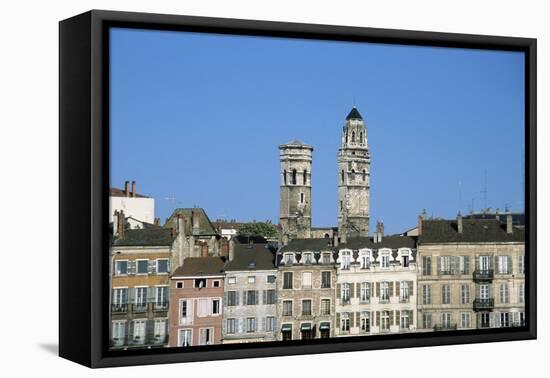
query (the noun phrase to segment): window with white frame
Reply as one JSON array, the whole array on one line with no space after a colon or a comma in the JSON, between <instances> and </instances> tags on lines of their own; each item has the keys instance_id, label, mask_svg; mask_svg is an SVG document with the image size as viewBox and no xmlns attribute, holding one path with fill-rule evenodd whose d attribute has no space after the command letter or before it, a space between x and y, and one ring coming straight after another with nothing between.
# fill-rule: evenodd
<instances>
[{"instance_id":1,"label":"window with white frame","mask_svg":"<svg viewBox=\"0 0 550 378\"><path fill-rule=\"evenodd\" d=\"M303 264L304 264L308 265L313 264L313 253L309 252L305 253L304 252L302 257L303 259Z\"/></svg>"},{"instance_id":2,"label":"window with white frame","mask_svg":"<svg viewBox=\"0 0 550 378\"><path fill-rule=\"evenodd\" d=\"M178 333L178 346L182 346L186 347L188 346L192 346L192 330L190 329L180 329Z\"/></svg>"},{"instance_id":3,"label":"window with white frame","mask_svg":"<svg viewBox=\"0 0 550 378\"><path fill-rule=\"evenodd\" d=\"M128 296L128 288L114 288L113 291L113 295L112 299L113 305L118 306L126 305L127 304Z\"/></svg>"},{"instance_id":4,"label":"window with white frame","mask_svg":"<svg viewBox=\"0 0 550 378\"><path fill-rule=\"evenodd\" d=\"M389 311L382 311L380 315L380 329L383 330L389 330L390 326L390 315Z\"/></svg>"},{"instance_id":5,"label":"window with white frame","mask_svg":"<svg viewBox=\"0 0 550 378\"><path fill-rule=\"evenodd\" d=\"M346 303L350 301L350 283L342 283L341 290L341 299L343 303Z\"/></svg>"},{"instance_id":6,"label":"window with white frame","mask_svg":"<svg viewBox=\"0 0 550 378\"><path fill-rule=\"evenodd\" d=\"M421 302L425 305L427 305L431 304L431 285L423 285L422 288L422 296L423 302Z\"/></svg>"},{"instance_id":7,"label":"window with white frame","mask_svg":"<svg viewBox=\"0 0 550 378\"><path fill-rule=\"evenodd\" d=\"M293 287L293 272L284 272L283 275L283 289L292 289Z\"/></svg>"},{"instance_id":8,"label":"window with white frame","mask_svg":"<svg viewBox=\"0 0 550 378\"><path fill-rule=\"evenodd\" d=\"M226 298L226 306L235 306L238 304L237 301L237 291L227 291Z\"/></svg>"},{"instance_id":9,"label":"window with white frame","mask_svg":"<svg viewBox=\"0 0 550 378\"><path fill-rule=\"evenodd\" d=\"M340 269L349 269L351 261L351 251L347 251L345 250L340 252Z\"/></svg>"},{"instance_id":10,"label":"window with white frame","mask_svg":"<svg viewBox=\"0 0 550 378\"><path fill-rule=\"evenodd\" d=\"M410 259L411 258L409 250L402 250L399 252L400 256L400 262L402 267L409 267Z\"/></svg>"},{"instance_id":11,"label":"window with white frame","mask_svg":"<svg viewBox=\"0 0 550 378\"><path fill-rule=\"evenodd\" d=\"M451 256L442 256L438 257L438 259L439 264L438 265L438 274L441 275L447 275L451 274Z\"/></svg>"},{"instance_id":12,"label":"window with white frame","mask_svg":"<svg viewBox=\"0 0 550 378\"><path fill-rule=\"evenodd\" d=\"M363 250L365 251L360 251L360 268L363 269L370 269L371 261L371 251L369 250Z\"/></svg>"},{"instance_id":13,"label":"window with white frame","mask_svg":"<svg viewBox=\"0 0 550 378\"><path fill-rule=\"evenodd\" d=\"M500 327L510 327L511 325L511 317L509 312L502 312L499 314L500 320Z\"/></svg>"},{"instance_id":14,"label":"window with white frame","mask_svg":"<svg viewBox=\"0 0 550 378\"><path fill-rule=\"evenodd\" d=\"M210 345L213 343L214 333L214 328L210 327L208 328L200 328L199 331L199 345Z\"/></svg>"},{"instance_id":15,"label":"window with white frame","mask_svg":"<svg viewBox=\"0 0 550 378\"><path fill-rule=\"evenodd\" d=\"M264 293L265 298L264 299L264 304L268 305L275 304L276 304L276 290L274 289L271 289L264 291Z\"/></svg>"},{"instance_id":16,"label":"window with white frame","mask_svg":"<svg viewBox=\"0 0 550 378\"><path fill-rule=\"evenodd\" d=\"M236 283L236 277L228 277L227 282L227 283L231 285Z\"/></svg>"},{"instance_id":17,"label":"window with white frame","mask_svg":"<svg viewBox=\"0 0 550 378\"><path fill-rule=\"evenodd\" d=\"M432 314L430 313L423 313L422 316L422 320L424 329L427 329L432 328Z\"/></svg>"},{"instance_id":18,"label":"window with white frame","mask_svg":"<svg viewBox=\"0 0 550 378\"><path fill-rule=\"evenodd\" d=\"M405 330L410 328L410 316L409 311L405 310L400 312L400 328Z\"/></svg>"},{"instance_id":19,"label":"window with white frame","mask_svg":"<svg viewBox=\"0 0 550 378\"><path fill-rule=\"evenodd\" d=\"M465 284L461 285L461 304L469 304L470 302L470 289L469 285Z\"/></svg>"},{"instance_id":20,"label":"window with white frame","mask_svg":"<svg viewBox=\"0 0 550 378\"><path fill-rule=\"evenodd\" d=\"M478 267L480 271L485 272L489 271L491 268L491 256L486 255L482 255L478 257Z\"/></svg>"},{"instance_id":21,"label":"window with white frame","mask_svg":"<svg viewBox=\"0 0 550 378\"><path fill-rule=\"evenodd\" d=\"M511 274L511 270L512 266L511 262L512 262L511 256L503 255L505 256L499 256L497 257L498 265L498 273L501 274Z\"/></svg>"},{"instance_id":22,"label":"window with white frame","mask_svg":"<svg viewBox=\"0 0 550 378\"><path fill-rule=\"evenodd\" d=\"M331 253L329 252L322 252L321 256L321 260L323 264L330 264L331 262Z\"/></svg>"},{"instance_id":23,"label":"window with white frame","mask_svg":"<svg viewBox=\"0 0 550 378\"><path fill-rule=\"evenodd\" d=\"M370 303L371 293L371 283L369 282L362 282L360 288L360 301L363 303Z\"/></svg>"},{"instance_id":24,"label":"window with white frame","mask_svg":"<svg viewBox=\"0 0 550 378\"><path fill-rule=\"evenodd\" d=\"M507 304L505 303L509 303L509 295L508 284L501 284L500 287L500 303Z\"/></svg>"},{"instance_id":25,"label":"window with white frame","mask_svg":"<svg viewBox=\"0 0 550 378\"><path fill-rule=\"evenodd\" d=\"M248 278L247 279L249 284L254 284L255 282L255 276L248 276Z\"/></svg>"},{"instance_id":26,"label":"window with white frame","mask_svg":"<svg viewBox=\"0 0 550 378\"><path fill-rule=\"evenodd\" d=\"M390 264L390 251L386 250L382 250L381 252L380 250L380 267L383 268L389 268Z\"/></svg>"},{"instance_id":27,"label":"window with white frame","mask_svg":"<svg viewBox=\"0 0 550 378\"><path fill-rule=\"evenodd\" d=\"M451 302L451 297L450 284L443 284L441 287L442 291L441 296L442 294L442 304L450 304Z\"/></svg>"},{"instance_id":28,"label":"window with white frame","mask_svg":"<svg viewBox=\"0 0 550 378\"><path fill-rule=\"evenodd\" d=\"M519 274L523 274L525 273L524 258L525 257L524 255L520 255L519 257L518 255L518 272Z\"/></svg>"},{"instance_id":29,"label":"window with white frame","mask_svg":"<svg viewBox=\"0 0 550 378\"><path fill-rule=\"evenodd\" d=\"M518 302L520 303L524 303L525 301L525 285L524 283L520 283L518 289Z\"/></svg>"},{"instance_id":30,"label":"window with white frame","mask_svg":"<svg viewBox=\"0 0 550 378\"><path fill-rule=\"evenodd\" d=\"M237 333L236 332L236 319L234 318L230 318L226 320L226 333L231 334Z\"/></svg>"},{"instance_id":31,"label":"window with white frame","mask_svg":"<svg viewBox=\"0 0 550 378\"><path fill-rule=\"evenodd\" d=\"M246 332L256 332L256 318L247 318L246 321Z\"/></svg>"},{"instance_id":32,"label":"window with white frame","mask_svg":"<svg viewBox=\"0 0 550 378\"><path fill-rule=\"evenodd\" d=\"M179 306L180 306L179 312L180 316L180 324L188 324L192 323L193 317L193 306L194 302L193 300L181 299L180 302Z\"/></svg>"},{"instance_id":33,"label":"window with white frame","mask_svg":"<svg viewBox=\"0 0 550 378\"><path fill-rule=\"evenodd\" d=\"M284 300L286 301L283 301L283 306L282 315L285 316L292 316L292 301L288 300Z\"/></svg>"},{"instance_id":34,"label":"window with white frame","mask_svg":"<svg viewBox=\"0 0 550 378\"><path fill-rule=\"evenodd\" d=\"M276 318L273 316L268 316L267 318L266 316L265 331L268 332L272 332L275 330L276 326Z\"/></svg>"},{"instance_id":35,"label":"window with white frame","mask_svg":"<svg viewBox=\"0 0 550 378\"><path fill-rule=\"evenodd\" d=\"M137 274L148 274L148 260L144 259L140 260L137 260Z\"/></svg>"},{"instance_id":36,"label":"window with white frame","mask_svg":"<svg viewBox=\"0 0 550 378\"><path fill-rule=\"evenodd\" d=\"M312 315L312 303L311 299L306 299L302 300L302 315L304 316L308 316Z\"/></svg>"},{"instance_id":37,"label":"window with white frame","mask_svg":"<svg viewBox=\"0 0 550 378\"><path fill-rule=\"evenodd\" d=\"M407 281L401 281L400 284L400 291L399 295L400 297L400 302L408 302L410 297L410 293L409 282Z\"/></svg>"},{"instance_id":38,"label":"window with white frame","mask_svg":"<svg viewBox=\"0 0 550 378\"><path fill-rule=\"evenodd\" d=\"M444 329L448 329L451 328L451 313L447 313L449 312L445 313L442 313L441 316L441 325Z\"/></svg>"},{"instance_id":39,"label":"window with white frame","mask_svg":"<svg viewBox=\"0 0 550 378\"><path fill-rule=\"evenodd\" d=\"M155 307L158 308L166 308L168 305L168 287L166 286L157 286L155 289Z\"/></svg>"},{"instance_id":40,"label":"window with white frame","mask_svg":"<svg viewBox=\"0 0 550 378\"><path fill-rule=\"evenodd\" d=\"M321 288L330 288L331 286L331 272L329 271L324 271L322 272L321 273Z\"/></svg>"},{"instance_id":41,"label":"window with white frame","mask_svg":"<svg viewBox=\"0 0 550 378\"><path fill-rule=\"evenodd\" d=\"M156 270L157 274L165 274L169 273L169 260L167 259L157 259L156 262Z\"/></svg>"},{"instance_id":42,"label":"window with white frame","mask_svg":"<svg viewBox=\"0 0 550 378\"><path fill-rule=\"evenodd\" d=\"M275 283L276 279L276 276L274 275L268 275L267 278L267 283Z\"/></svg>"},{"instance_id":43,"label":"window with white frame","mask_svg":"<svg viewBox=\"0 0 550 378\"><path fill-rule=\"evenodd\" d=\"M427 275L431 275L431 256L423 256L422 259L422 275L427 276Z\"/></svg>"},{"instance_id":44,"label":"window with white frame","mask_svg":"<svg viewBox=\"0 0 550 378\"><path fill-rule=\"evenodd\" d=\"M384 282L380 282L380 301L389 301L390 297L389 288L389 282L383 281Z\"/></svg>"},{"instance_id":45,"label":"window with white frame","mask_svg":"<svg viewBox=\"0 0 550 378\"><path fill-rule=\"evenodd\" d=\"M113 321L112 324L112 340L114 345L117 346L123 345L125 340L126 328L126 321Z\"/></svg>"},{"instance_id":46,"label":"window with white frame","mask_svg":"<svg viewBox=\"0 0 550 378\"><path fill-rule=\"evenodd\" d=\"M135 290L135 302L136 308L142 308L146 306L147 304L147 297L148 287L136 287Z\"/></svg>"},{"instance_id":47,"label":"window with white frame","mask_svg":"<svg viewBox=\"0 0 550 378\"><path fill-rule=\"evenodd\" d=\"M145 339L146 321L144 320L134 320L133 323L133 338L134 342L144 343Z\"/></svg>"},{"instance_id":48,"label":"window with white frame","mask_svg":"<svg viewBox=\"0 0 550 378\"><path fill-rule=\"evenodd\" d=\"M331 314L330 303L330 299L321 299L321 303L320 312L321 315L329 315Z\"/></svg>"},{"instance_id":49,"label":"window with white frame","mask_svg":"<svg viewBox=\"0 0 550 378\"><path fill-rule=\"evenodd\" d=\"M219 298L214 298L216 299L212 299L212 315L219 315L221 310L220 302L221 302Z\"/></svg>"},{"instance_id":50,"label":"window with white frame","mask_svg":"<svg viewBox=\"0 0 550 378\"><path fill-rule=\"evenodd\" d=\"M461 328L470 328L471 320L471 314L468 312L462 312L461 315Z\"/></svg>"},{"instance_id":51,"label":"window with white frame","mask_svg":"<svg viewBox=\"0 0 550 378\"><path fill-rule=\"evenodd\" d=\"M480 284L479 287L479 298L483 300L485 300L489 299L489 284Z\"/></svg>"},{"instance_id":52,"label":"window with white frame","mask_svg":"<svg viewBox=\"0 0 550 378\"><path fill-rule=\"evenodd\" d=\"M368 311L362 311L360 315L360 327L361 331L366 332L370 332L371 321L370 320L370 312Z\"/></svg>"},{"instance_id":53,"label":"window with white frame","mask_svg":"<svg viewBox=\"0 0 550 378\"><path fill-rule=\"evenodd\" d=\"M155 319L154 322L154 335L155 339L159 342L163 342L166 336L167 324L166 319Z\"/></svg>"},{"instance_id":54,"label":"window with white frame","mask_svg":"<svg viewBox=\"0 0 550 378\"><path fill-rule=\"evenodd\" d=\"M307 289L311 288L312 286L312 272L303 272L302 275L302 288Z\"/></svg>"},{"instance_id":55,"label":"window with white frame","mask_svg":"<svg viewBox=\"0 0 550 378\"><path fill-rule=\"evenodd\" d=\"M128 261L126 260L118 260L116 261L115 262L115 275L127 275L128 273Z\"/></svg>"},{"instance_id":56,"label":"window with white frame","mask_svg":"<svg viewBox=\"0 0 550 378\"><path fill-rule=\"evenodd\" d=\"M350 328L350 322L349 313L342 313L341 316L341 331L348 332L349 332Z\"/></svg>"}]
</instances>

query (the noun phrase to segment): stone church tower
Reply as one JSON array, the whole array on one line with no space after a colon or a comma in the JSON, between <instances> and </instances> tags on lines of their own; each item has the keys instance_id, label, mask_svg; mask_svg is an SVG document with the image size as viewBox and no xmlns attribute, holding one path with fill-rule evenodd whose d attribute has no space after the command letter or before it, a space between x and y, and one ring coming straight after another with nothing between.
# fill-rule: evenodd
<instances>
[{"instance_id":1,"label":"stone church tower","mask_svg":"<svg viewBox=\"0 0 550 378\"><path fill-rule=\"evenodd\" d=\"M312 156L313 147L296 140L287 143L279 146L280 154L280 214L281 240L282 244L287 244L290 240L298 238L311 238L311 178Z\"/></svg>"},{"instance_id":2,"label":"stone church tower","mask_svg":"<svg viewBox=\"0 0 550 378\"><path fill-rule=\"evenodd\" d=\"M367 132L364 121L357 109L354 106L346 118L341 139L341 146L338 152L338 234L343 242L350 237L369 236L370 189L370 154L367 142Z\"/></svg>"}]
</instances>

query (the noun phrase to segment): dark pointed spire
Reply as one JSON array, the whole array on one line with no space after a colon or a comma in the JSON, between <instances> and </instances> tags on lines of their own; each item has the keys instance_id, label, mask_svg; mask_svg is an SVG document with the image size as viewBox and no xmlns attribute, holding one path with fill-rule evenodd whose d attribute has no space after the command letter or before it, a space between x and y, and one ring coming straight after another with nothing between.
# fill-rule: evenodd
<instances>
[{"instance_id":1,"label":"dark pointed spire","mask_svg":"<svg viewBox=\"0 0 550 378\"><path fill-rule=\"evenodd\" d=\"M354 106L348 115L347 114L346 120L355 119L359 120L363 120L362 116L361 115L355 106Z\"/></svg>"}]
</instances>

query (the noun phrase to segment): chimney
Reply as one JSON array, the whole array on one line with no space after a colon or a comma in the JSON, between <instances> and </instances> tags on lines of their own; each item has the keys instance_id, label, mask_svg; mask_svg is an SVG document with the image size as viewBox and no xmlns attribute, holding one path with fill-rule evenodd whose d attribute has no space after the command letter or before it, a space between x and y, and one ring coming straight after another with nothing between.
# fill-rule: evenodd
<instances>
[{"instance_id":1,"label":"chimney","mask_svg":"<svg viewBox=\"0 0 550 378\"><path fill-rule=\"evenodd\" d=\"M192 210L192 234L196 236L198 236L200 233L200 216L198 211L194 210Z\"/></svg>"},{"instance_id":2,"label":"chimney","mask_svg":"<svg viewBox=\"0 0 550 378\"><path fill-rule=\"evenodd\" d=\"M496 208L495 214L495 218L500 221L500 219L499 208Z\"/></svg>"},{"instance_id":3,"label":"chimney","mask_svg":"<svg viewBox=\"0 0 550 378\"><path fill-rule=\"evenodd\" d=\"M232 261L234 258L234 241L232 237L229 241L229 261Z\"/></svg>"},{"instance_id":4,"label":"chimney","mask_svg":"<svg viewBox=\"0 0 550 378\"><path fill-rule=\"evenodd\" d=\"M220 242L221 246L221 256L227 259L229 255L229 242L227 238L225 237L223 237Z\"/></svg>"},{"instance_id":5,"label":"chimney","mask_svg":"<svg viewBox=\"0 0 550 378\"><path fill-rule=\"evenodd\" d=\"M131 197L136 197L136 182L134 181L132 181L132 188Z\"/></svg>"},{"instance_id":6,"label":"chimney","mask_svg":"<svg viewBox=\"0 0 550 378\"><path fill-rule=\"evenodd\" d=\"M457 215L457 227L458 233L462 234L463 232L463 221L462 216L460 212L460 210Z\"/></svg>"},{"instance_id":7,"label":"chimney","mask_svg":"<svg viewBox=\"0 0 550 378\"><path fill-rule=\"evenodd\" d=\"M419 215L418 218L418 222L417 226L418 230L418 235L421 235L422 233L422 226L423 220L422 215Z\"/></svg>"},{"instance_id":8,"label":"chimney","mask_svg":"<svg viewBox=\"0 0 550 378\"><path fill-rule=\"evenodd\" d=\"M154 221L154 225L159 226L160 226L160 218L155 218Z\"/></svg>"},{"instance_id":9,"label":"chimney","mask_svg":"<svg viewBox=\"0 0 550 378\"><path fill-rule=\"evenodd\" d=\"M185 225L184 227L185 222L183 221L185 221L184 217L180 214L178 213L176 216L176 224L175 228L178 234L181 234L183 237L185 234Z\"/></svg>"},{"instance_id":10,"label":"chimney","mask_svg":"<svg viewBox=\"0 0 550 378\"><path fill-rule=\"evenodd\" d=\"M338 246L338 237L337 233L334 233L333 236L333 246L336 247Z\"/></svg>"},{"instance_id":11,"label":"chimney","mask_svg":"<svg viewBox=\"0 0 550 378\"><path fill-rule=\"evenodd\" d=\"M204 243L201 243L201 257L208 257L208 249L209 251L208 244L206 242L202 242Z\"/></svg>"},{"instance_id":12,"label":"chimney","mask_svg":"<svg viewBox=\"0 0 550 378\"><path fill-rule=\"evenodd\" d=\"M512 221L512 217L511 213L508 213L506 216L506 233L508 234L512 234L513 232Z\"/></svg>"},{"instance_id":13,"label":"chimney","mask_svg":"<svg viewBox=\"0 0 550 378\"><path fill-rule=\"evenodd\" d=\"M340 238L340 242L342 243L346 243L347 241L347 233L345 228L344 227L342 234Z\"/></svg>"},{"instance_id":14,"label":"chimney","mask_svg":"<svg viewBox=\"0 0 550 378\"><path fill-rule=\"evenodd\" d=\"M125 196L128 197L130 196L129 188L130 186L128 185L130 185L129 181L125 181L125 185L124 192Z\"/></svg>"},{"instance_id":15,"label":"chimney","mask_svg":"<svg viewBox=\"0 0 550 378\"><path fill-rule=\"evenodd\" d=\"M118 213L117 222L117 234L120 238L124 238L125 226L125 216L123 211L121 209Z\"/></svg>"},{"instance_id":16,"label":"chimney","mask_svg":"<svg viewBox=\"0 0 550 378\"><path fill-rule=\"evenodd\" d=\"M118 210L116 210L114 211L113 220L113 236L118 236L118 221L119 215Z\"/></svg>"}]
</instances>

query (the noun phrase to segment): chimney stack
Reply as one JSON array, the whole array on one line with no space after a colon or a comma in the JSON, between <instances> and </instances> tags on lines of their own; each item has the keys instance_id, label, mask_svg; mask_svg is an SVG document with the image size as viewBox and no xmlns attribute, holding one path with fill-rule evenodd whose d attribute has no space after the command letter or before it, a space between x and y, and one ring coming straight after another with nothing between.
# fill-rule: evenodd
<instances>
[{"instance_id":1,"label":"chimney stack","mask_svg":"<svg viewBox=\"0 0 550 378\"><path fill-rule=\"evenodd\" d=\"M114 211L113 220L113 236L118 236L118 216L119 218L118 210L116 210Z\"/></svg>"},{"instance_id":2,"label":"chimney stack","mask_svg":"<svg viewBox=\"0 0 550 378\"><path fill-rule=\"evenodd\" d=\"M335 233L333 235L333 246L336 247L338 246L338 235L339 234Z\"/></svg>"},{"instance_id":3,"label":"chimney stack","mask_svg":"<svg viewBox=\"0 0 550 378\"><path fill-rule=\"evenodd\" d=\"M125 184L124 193L126 197L129 197L130 195L129 188L130 188L129 184L130 185L129 181L125 181Z\"/></svg>"},{"instance_id":4,"label":"chimney stack","mask_svg":"<svg viewBox=\"0 0 550 378\"><path fill-rule=\"evenodd\" d=\"M506 216L506 233L508 234L512 234L513 232L512 221L512 217L511 213L508 213Z\"/></svg>"},{"instance_id":5,"label":"chimney stack","mask_svg":"<svg viewBox=\"0 0 550 378\"><path fill-rule=\"evenodd\" d=\"M458 233L462 234L463 232L463 221L462 216L460 212L460 210L457 215L457 227Z\"/></svg>"},{"instance_id":6,"label":"chimney stack","mask_svg":"<svg viewBox=\"0 0 550 378\"><path fill-rule=\"evenodd\" d=\"M200 216L198 211L194 210L192 210L192 233L194 236L198 236L200 233Z\"/></svg>"},{"instance_id":7,"label":"chimney stack","mask_svg":"<svg viewBox=\"0 0 550 378\"><path fill-rule=\"evenodd\" d=\"M136 182L134 181L132 181L132 188L131 197L136 197Z\"/></svg>"},{"instance_id":8,"label":"chimney stack","mask_svg":"<svg viewBox=\"0 0 550 378\"><path fill-rule=\"evenodd\" d=\"M155 218L154 221L154 225L159 226L160 226L160 218Z\"/></svg>"},{"instance_id":9,"label":"chimney stack","mask_svg":"<svg viewBox=\"0 0 550 378\"><path fill-rule=\"evenodd\" d=\"M117 234L119 238L124 238L125 226L125 216L123 211L121 209L118 213L117 222Z\"/></svg>"}]
</instances>

